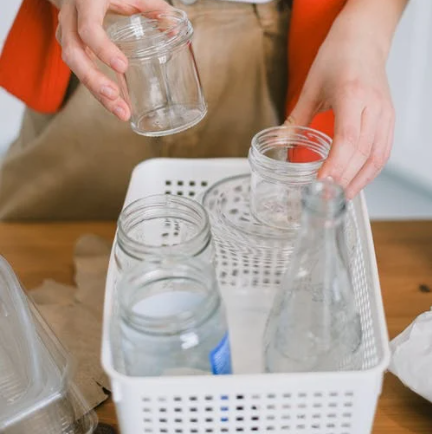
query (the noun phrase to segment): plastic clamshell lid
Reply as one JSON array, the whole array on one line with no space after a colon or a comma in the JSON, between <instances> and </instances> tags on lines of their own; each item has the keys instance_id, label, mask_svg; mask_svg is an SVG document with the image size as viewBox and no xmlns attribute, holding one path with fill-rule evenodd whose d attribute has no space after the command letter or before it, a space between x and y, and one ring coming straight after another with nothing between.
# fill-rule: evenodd
<instances>
[{"instance_id":1,"label":"plastic clamshell lid","mask_svg":"<svg viewBox=\"0 0 432 434\"><path fill-rule=\"evenodd\" d=\"M0 425L11 409L20 402L33 400L37 397L44 386L41 376L40 358L37 331L34 326L33 319L26 297L16 277L11 268L4 258L0 257L0 410Z\"/></svg>"},{"instance_id":2,"label":"plastic clamshell lid","mask_svg":"<svg viewBox=\"0 0 432 434\"><path fill-rule=\"evenodd\" d=\"M5 259L0 256L0 433L19 434L30 432L38 434L79 434L92 432L98 422L94 412L90 411L84 399L70 380L70 365L68 355L32 302L23 291L13 271Z\"/></svg>"}]
</instances>

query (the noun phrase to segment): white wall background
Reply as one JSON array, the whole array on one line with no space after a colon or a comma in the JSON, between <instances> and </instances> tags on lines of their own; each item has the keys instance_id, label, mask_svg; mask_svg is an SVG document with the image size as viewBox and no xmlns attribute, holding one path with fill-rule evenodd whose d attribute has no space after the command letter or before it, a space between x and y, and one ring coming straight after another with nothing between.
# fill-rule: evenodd
<instances>
[{"instance_id":1,"label":"white wall background","mask_svg":"<svg viewBox=\"0 0 432 434\"><path fill-rule=\"evenodd\" d=\"M19 129L20 124L23 111L23 105L17 100L5 92L3 88L0 88L0 155L1 155L16 135ZM10 27L21 3L21 0L3 0L0 5L0 50L1 50Z\"/></svg>"},{"instance_id":2,"label":"white wall background","mask_svg":"<svg viewBox=\"0 0 432 434\"><path fill-rule=\"evenodd\" d=\"M393 47L388 64L388 73L397 117L394 148L388 169L426 189L432 193L432 0L410 0L395 37Z\"/></svg>"}]
</instances>

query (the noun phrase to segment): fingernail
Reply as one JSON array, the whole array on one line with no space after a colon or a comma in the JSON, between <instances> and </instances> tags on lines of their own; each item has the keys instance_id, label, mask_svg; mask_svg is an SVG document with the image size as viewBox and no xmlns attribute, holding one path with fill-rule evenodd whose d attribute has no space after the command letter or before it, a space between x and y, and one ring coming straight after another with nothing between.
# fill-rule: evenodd
<instances>
[{"instance_id":1,"label":"fingernail","mask_svg":"<svg viewBox=\"0 0 432 434\"><path fill-rule=\"evenodd\" d=\"M122 107L118 106L114 108L113 113L118 117L123 120L126 118L126 113L124 109Z\"/></svg>"},{"instance_id":2,"label":"fingernail","mask_svg":"<svg viewBox=\"0 0 432 434\"><path fill-rule=\"evenodd\" d=\"M108 98L113 99L117 96L116 93L115 89L109 86L103 86L101 89L100 93L104 96Z\"/></svg>"},{"instance_id":3,"label":"fingernail","mask_svg":"<svg viewBox=\"0 0 432 434\"><path fill-rule=\"evenodd\" d=\"M113 58L111 62L111 67L117 71L121 73L125 72L127 68L127 65L125 61L119 58Z\"/></svg>"}]
</instances>

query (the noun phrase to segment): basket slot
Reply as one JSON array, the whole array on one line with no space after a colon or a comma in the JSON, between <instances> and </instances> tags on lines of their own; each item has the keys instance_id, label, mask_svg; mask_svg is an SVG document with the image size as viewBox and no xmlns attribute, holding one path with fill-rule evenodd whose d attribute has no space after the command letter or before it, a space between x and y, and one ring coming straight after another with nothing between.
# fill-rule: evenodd
<instances>
[{"instance_id":1,"label":"basket slot","mask_svg":"<svg viewBox=\"0 0 432 434\"><path fill-rule=\"evenodd\" d=\"M143 433L161 433L172 434L195 433L199 434L210 433L220 433L289 432L296 433L301 432L327 434L350 434L355 395L351 389L346 391L282 393L246 393L220 395L146 396L142 398L143 406Z\"/></svg>"},{"instance_id":2,"label":"basket slot","mask_svg":"<svg viewBox=\"0 0 432 434\"><path fill-rule=\"evenodd\" d=\"M204 189L209 185L209 181L205 179L186 179L188 180L180 179L164 179L164 193L167 194L182 196L187 196L191 198L195 197Z\"/></svg>"}]
</instances>

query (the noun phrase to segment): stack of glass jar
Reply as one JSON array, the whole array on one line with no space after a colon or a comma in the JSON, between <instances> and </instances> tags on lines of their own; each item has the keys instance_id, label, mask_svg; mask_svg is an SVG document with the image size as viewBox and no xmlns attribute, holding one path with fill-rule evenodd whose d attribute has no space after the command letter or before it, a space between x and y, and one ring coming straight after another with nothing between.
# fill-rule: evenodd
<instances>
[{"instance_id":1,"label":"stack of glass jar","mask_svg":"<svg viewBox=\"0 0 432 434\"><path fill-rule=\"evenodd\" d=\"M301 195L304 187L316 179L318 171L329 152L331 139L321 132L301 127L273 127L258 133L253 139L249 154L250 174L225 179L213 186L203 195L202 202L209 213L220 268L223 269L221 282L225 285L259 288L272 287L279 284L288 264L300 223L301 211ZM306 163L291 160L300 153L306 153Z\"/></svg>"},{"instance_id":2,"label":"stack of glass jar","mask_svg":"<svg viewBox=\"0 0 432 434\"><path fill-rule=\"evenodd\" d=\"M156 195L143 198L133 202L124 209L119 219L115 252L115 259L117 267L116 300L112 324L112 336L114 340L116 368L130 376L191 375L196 374L228 374L232 373L230 345L224 309L217 282L214 267L214 251L208 216L204 208L197 202L187 198L168 195Z\"/></svg>"},{"instance_id":3,"label":"stack of glass jar","mask_svg":"<svg viewBox=\"0 0 432 434\"><path fill-rule=\"evenodd\" d=\"M90 410L82 396L71 382L70 360L52 332L21 288L16 277L8 263L0 256L0 432L6 434L34 433L39 434L90 434L95 430L97 423L96 414Z\"/></svg>"}]
</instances>

